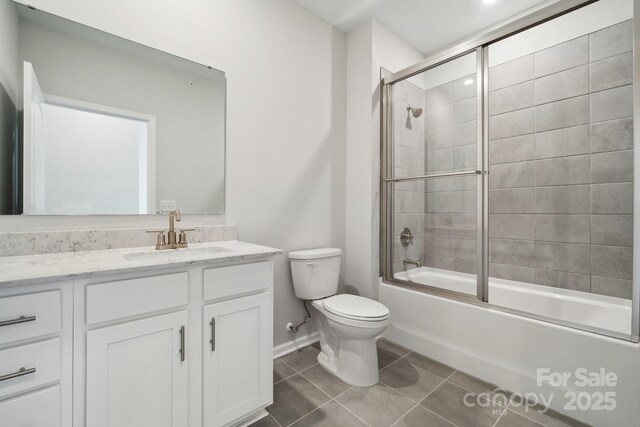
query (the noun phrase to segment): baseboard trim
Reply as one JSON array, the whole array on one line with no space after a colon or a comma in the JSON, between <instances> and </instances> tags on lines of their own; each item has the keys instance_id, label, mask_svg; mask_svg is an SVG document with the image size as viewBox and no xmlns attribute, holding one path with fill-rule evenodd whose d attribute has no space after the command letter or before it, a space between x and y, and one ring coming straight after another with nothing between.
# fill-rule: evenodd
<instances>
[{"instance_id":1,"label":"baseboard trim","mask_svg":"<svg viewBox=\"0 0 640 427\"><path fill-rule=\"evenodd\" d=\"M283 356L296 350L300 348L305 347L319 341L319 332L315 332L302 336L288 342L279 345L273 348L273 359Z\"/></svg>"}]
</instances>

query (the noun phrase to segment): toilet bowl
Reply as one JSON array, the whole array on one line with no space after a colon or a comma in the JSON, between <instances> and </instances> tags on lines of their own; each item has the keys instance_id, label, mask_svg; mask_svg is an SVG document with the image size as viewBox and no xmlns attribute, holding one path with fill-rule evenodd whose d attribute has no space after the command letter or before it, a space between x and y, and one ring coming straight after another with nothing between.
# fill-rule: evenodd
<instances>
[{"instance_id":1,"label":"toilet bowl","mask_svg":"<svg viewBox=\"0 0 640 427\"><path fill-rule=\"evenodd\" d=\"M370 386L378 383L378 369L376 343L375 338L382 333L390 323L390 316L388 308L379 302L359 296L344 294L336 294L338 284L341 250L332 248L310 250L293 252L289 254L295 293L298 298L311 302L319 331L321 351L318 356L318 362L328 371L350 384L360 386Z\"/></svg>"}]
</instances>

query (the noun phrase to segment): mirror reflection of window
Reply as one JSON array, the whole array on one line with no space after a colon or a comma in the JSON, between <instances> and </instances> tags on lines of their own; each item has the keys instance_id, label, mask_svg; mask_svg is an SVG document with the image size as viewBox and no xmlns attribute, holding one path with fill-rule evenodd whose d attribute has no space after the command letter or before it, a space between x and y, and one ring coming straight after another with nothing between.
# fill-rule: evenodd
<instances>
[{"instance_id":1,"label":"mirror reflection of window","mask_svg":"<svg viewBox=\"0 0 640 427\"><path fill-rule=\"evenodd\" d=\"M155 117L148 115L46 94L41 90L35 69L29 62L24 62L24 94L25 104L24 153L25 213L37 215L98 214L145 214L154 212L155 202Z\"/></svg>"},{"instance_id":2,"label":"mirror reflection of window","mask_svg":"<svg viewBox=\"0 0 640 427\"><path fill-rule=\"evenodd\" d=\"M149 189L155 187L154 183L147 183L147 168L148 122L135 119L51 104L45 104L43 133L44 139L44 174L45 182L43 198L44 204L43 214L53 215L68 214L149 214L147 202Z\"/></svg>"}]
</instances>

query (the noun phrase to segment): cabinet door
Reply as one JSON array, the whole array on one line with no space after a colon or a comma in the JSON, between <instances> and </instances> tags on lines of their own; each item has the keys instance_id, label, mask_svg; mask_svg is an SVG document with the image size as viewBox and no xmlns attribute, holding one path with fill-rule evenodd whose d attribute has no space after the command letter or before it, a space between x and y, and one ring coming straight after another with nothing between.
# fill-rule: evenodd
<instances>
[{"instance_id":1,"label":"cabinet door","mask_svg":"<svg viewBox=\"0 0 640 427\"><path fill-rule=\"evenodd\" d=\"M204 336L205 342L203 359L204 365L204 402L204 427L222 426L269 405L272 400L272 310L271 293L264 293L204 306Z\"/></svg>"},{"instance_id":2,"label":"cabinet door","mask_svg":"<svg viewBox=\"0 0 640 427\"><path fill-rule=\"evenodd\" d=\"M188 371L185 357L186 343L187 310L107 327L87 332L86 409L86 427L175 427L188 425L188 396L187 391Z\"/></svg>"}]
</instances>

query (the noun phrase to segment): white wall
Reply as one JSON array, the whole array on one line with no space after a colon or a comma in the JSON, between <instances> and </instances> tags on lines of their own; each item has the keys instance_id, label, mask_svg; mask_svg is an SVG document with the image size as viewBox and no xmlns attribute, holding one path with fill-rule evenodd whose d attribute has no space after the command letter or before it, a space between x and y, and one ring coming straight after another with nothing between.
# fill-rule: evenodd
<instances>
[{"instance_id":1,"label":"white wall","mask_svg":"<svg viewBox=\"0 0 640 427\"><path fill-rule=\"evenodd\" d=\"M379 178L380 154L380 67L393 72L411 65L424 59L423 55L411 47L407 43L375 21L369 21L347 34L347 176L346 187L347 195L346 218L346 281L349 291L368 297L377 298L379 267L379 199L380 195Z\"/></svg>"},{"instance_id":2,"label":"white wall","mask_svg":"<svg viewBox=\"0 0 640 427\"><path fill-rule=\"evenodd\" d=\"M371 111L372 107L372 22L369 21L348 34L347 39L347 133L346 156L347 165L346 178L346 236L344 260L346 264L346 280L348 292L370 297L375 294L374 288L369 285L374 267L372 263L373 249L377 245L373 235L375 200L374 163L373 159L375 147L371 144L373 136L372 119Z\"/></svg>"},{"instance_id":3,"label":"white wall","mask_svg":"<svg viewBox=\"0 0 640 427\"><path fill-rule=\"evenodd\" d=\"M183 218L184 224L236 223L241 239L289 250L326 246L344 247L345 169L345 35L289 0L191 0L187 6L184 2L172 2L113 0L60 0L56 2L33 0L36 7L222 70L227 73L226 215ZM66 217L40 218L0 217L0 231L32 229L55 229L133 226L152 227L165 224L166 217ZM303 317L302 303L294 297L287 257L278 256L275 265L275 346L292 338L285 330L286 321L300 321ZM176 167L189 167L187 157Z\"/></svg>"}]
</instances>

